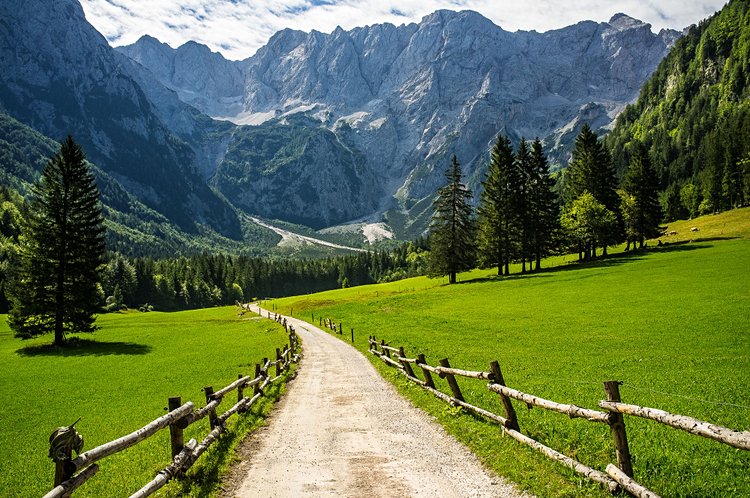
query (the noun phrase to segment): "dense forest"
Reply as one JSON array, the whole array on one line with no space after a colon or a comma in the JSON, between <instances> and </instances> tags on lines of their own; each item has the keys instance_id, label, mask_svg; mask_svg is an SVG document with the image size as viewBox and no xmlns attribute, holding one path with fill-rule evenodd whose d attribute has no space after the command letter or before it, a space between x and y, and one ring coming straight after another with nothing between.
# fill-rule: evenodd
<instances>
[{"instance_id":1,"label":"dense forest","mask_svg":"<svg viewBox=\"0 0 750 498\"><path fill-rule=\"evenodd\" d=\"M393 248L344 256L320 258L282 258L219 254L206 252L190 256L156 259L149 257L130 258L111 251L102 272L100 299L105 310L112 311L128 307L164 310L191 309L226 304L258 298L303 294L344 287L396 280L425 273L427 240L420 239L411 243L402 243ZM28 207L22 196L10 188L0 186L0 312L8 312L6 289L18 263L19 243Z\"/></svg>"},{"instance_id":2,"label":"dense forest","mask_svg":"<svg viewBox=\"0 0 750 498\"><path fill-rule=\"evenodd\" d=\"M689 29L661 63L650 80L643 87L638 101L624 110L606 141L611 150L616 170L622 176L638 141L645 145L659 176L662 208L668 220L705 214L748 204L750 200L750 66L750 3L746 0L732 0L723 10Z\"/></svg>"}]
</instances>

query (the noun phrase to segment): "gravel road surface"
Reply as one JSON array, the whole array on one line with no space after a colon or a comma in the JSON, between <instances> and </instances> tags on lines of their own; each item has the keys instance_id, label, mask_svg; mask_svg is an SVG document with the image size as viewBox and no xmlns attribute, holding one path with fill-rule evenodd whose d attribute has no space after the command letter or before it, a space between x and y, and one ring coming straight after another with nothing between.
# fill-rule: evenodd
<instances>
[{"instance_id":1,"label":"gravel road surface","mask_svg":"<svg viewBox=\"0 0 750 498\"><path fill-rule=\"evenodd\" d=\"M449 435L426 414L398 395L394 387L383 379L364 356L348 344L305 322L287 317L302 339L304 355L295 380L291 382L284 398L271 416L268 426L254 433L246 442L242 451L243 458L225 487L227 497L482 497L526 497L500 478L489 473L468 450Z\"/></svg>"}]
</instances>

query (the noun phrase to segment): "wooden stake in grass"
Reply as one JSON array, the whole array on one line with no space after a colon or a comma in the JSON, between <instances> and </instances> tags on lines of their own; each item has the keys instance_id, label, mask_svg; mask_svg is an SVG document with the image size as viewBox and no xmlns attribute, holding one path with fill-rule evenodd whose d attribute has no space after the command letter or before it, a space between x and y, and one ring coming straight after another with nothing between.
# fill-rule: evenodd
<instances>
[{"instance_id":1,"label":"wooden stake in grass","mask_svg":"<svg viewBox=\"0 0 750 498\"><path fill-rule=\"evenodd\" d=\"M461 401L465 401L455 378L453 374L443 374L447 382L452 391L455 398ZM450 361L446 358L439 360L440 365L447 368L451 368Z\"/></svg>"},{"instance_id":2,"label":"wooden stake in grass","mask_svg":"<svg viewBox=\"0 0 750 498\"><path fill-rule=\"evenodd\" d=\"M244 397L244 384L240 384L237 389L238 393L238 402L240 402ZM242 373L238 374L238 380L242 378L243 377ZM243 412L246 410L242 410Z\"/></svg>"},{"instance_id":3,"label":"wooden stake in grass","mask_svg":"<svg viewBox=\"0 0 750 498\"><path fill-rule=\"evenodd\" d=\"M511 401L507 396L500 394L501 401L504 407L507 421L506 426L508 428L518 431L520 430L517 419L517 416ZM504 386L506 385L498 362L494 361L490 363L490 369L494 377L494 383Z\"/></svg>"},{"instance_id":4,"label":"wooden stake in grass","mask_svg":"<svg viewBox=\"0 0 750 498\"><path fill-rule=\"evenodd\" d=\"M184 446L183 428L182 428L175 424L171 424L169 427L170 431L171 457L173 458L181 452ZM177 409L182 405L181 401L181 397L170 397L168 400L168 407L170 412Z\"/></svg>"},{"instance_id":5,"label":"wooden stake in grass","mask_svg":"<svg viewBox=\"0 0 750 498\"><path fill-rule=\"evenodd\" d=\"M280 348L276 348L276 377L280 376L281 374L282 362L282 358Z\"/></svg>"},{"instance_id":6,"label":"wooden stake in grass","mask_svg":"<svg viewBox=\"0 0 750 498\"><path fill-rule=\"evenodd\" d=\"M409 363L405 361L402 361L401 364L403 365L405 373L410 377L412 378L416 378L416 377ZM400 346L399 351L399 356L403 358L405 358L406 357L404 348Z\"/></svg>"},{"instance_id":7,"label":"wooden stake in grass","mask_svg":"<svg viewBox=\"0 0 750 498\"><path fill-rule=\"evenodd\" d=\"M621 413L611 412L608 414L610 428L614 443L616 452L618 467L624 474L631 478L634 476L624 422L624 418ZM603 384L609 402L621 402L619 390L620 381L607 381Z\"/></svg>"},{"instance_id":8,"label":"wooden stake in grass","mask_svg":"<svg viewBox=\"0 0 750 498\"><path fill-rule=\"evenodd\" d=\"M205 395L207 404L213 401L213 397L214 391L212 386L205 386L204 391ZM215 410L211 410L209 414L209 419L210 427L212 430L216 427L217 421L217 416Z\"/></svg>"},{"instance_id":9,"label":"wooden stake in grass","mask_svg":"<svg viewBox=\"0 0 750 498\"><path fill-rule=\"evenodd\" d=\"M434 389L435 385L431 375L430 371L425 368L421 367L424 375L425 381L426 386ZM417 364L422 365L426 364L426 360L425 355L420 353L417 357Z\"/></svg>"}]
</instances>

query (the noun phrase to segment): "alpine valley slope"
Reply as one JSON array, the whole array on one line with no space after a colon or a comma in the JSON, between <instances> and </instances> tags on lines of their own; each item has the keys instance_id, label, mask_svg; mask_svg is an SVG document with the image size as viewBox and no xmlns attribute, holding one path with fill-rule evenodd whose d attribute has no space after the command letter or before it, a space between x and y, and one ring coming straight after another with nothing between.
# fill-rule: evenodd
<instances>
[{"instance_id":1,"label":"alpine valley slope","mask_svg":"<svg viewBox=\"0 0 750 498\"><path fill-rule=\"evenodd\" d=\"M397 26L384 24L327 33L282 30L248 60L232 62L193 41L174 49L149 36L119 50L150 70L159 82L178 93L179 98L215 118L256 126L236 128L223 159L212 173L212 184L242 209L268 217L294 221L318 228L383 213L400 236L416 236L426 225L425 211L452 153L456 153L475 190L483 178L487 148L499 131L515 139L541 137L555 165L566 163L574 137L585 121L595 129L608 127L625 105L637 98L639 90L680 34L666 29L655 35L649 25L618 13L607 23L584 22L551 32L507 32L476 12L441 10L423 18L420 23Z\"/></svg>"}]
</instances>

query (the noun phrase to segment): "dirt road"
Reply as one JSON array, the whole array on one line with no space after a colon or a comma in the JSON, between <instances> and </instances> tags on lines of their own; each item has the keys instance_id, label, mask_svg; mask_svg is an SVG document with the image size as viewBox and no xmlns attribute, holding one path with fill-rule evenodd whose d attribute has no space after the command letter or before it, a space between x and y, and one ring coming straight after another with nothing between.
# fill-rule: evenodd
<instances>
[{"instance_id":1,"label":"dirt road","mask_svg":"<svg viewBox=\"0 0 750 498\"><path fill-rule=\"evenodd\" d=\"M330 496L353 497L517 497L522 496L500 478L489 474L473 455L426 415L399 396L392 385L383 380L366 358L352 347L305 322L288 318L302 339L304 354L298 376L290 385L285 398L272 416L269 425L254 434L249 441L249 453L236 471L245 473L225 495L233 497L317 497Z\"/></svg>"}]
</instances>

